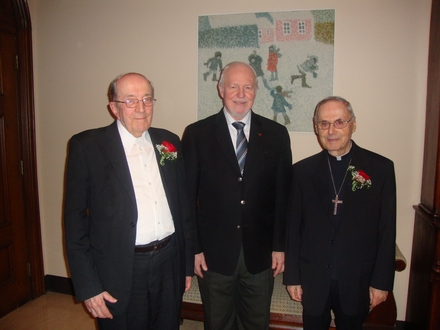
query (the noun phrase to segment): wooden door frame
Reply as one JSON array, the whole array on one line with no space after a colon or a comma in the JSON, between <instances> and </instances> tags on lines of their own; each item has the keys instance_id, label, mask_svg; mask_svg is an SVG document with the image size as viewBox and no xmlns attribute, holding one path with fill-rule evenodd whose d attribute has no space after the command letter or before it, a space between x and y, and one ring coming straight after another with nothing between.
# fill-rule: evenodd
<instances>
[{"instance_id":1,"label":"wooden door frame","mask_svg":"<svg viewBox=\"0 0 440 330\"><path fill-rule=\"evenodd\" d=\"M16 19L18 52L18 73L19 103L18 108L20 125L19 130L21 138L20 142L21 146L21 157L23 164L23 179L24 203L25 207L24 211L26 230L26 238L30 278L31 298L39 297L45 293L44 280L44 272L41 233L38 190L37 177L36 146L34 100L33 75L32 42L32 34L30 14L27 2L27 0L13 0L11 2Z\"/></svg>"},{"instance_id":2,"label":"wooden door frame","mask_svg":"<svg viewBox=\"0 0 440 330\"><path fill-rule=\"evenodd\" d=\"M416 211L415 217L407 301L406 320L411 329L439 329L440 323L438 312L440 305L440 165L440 54L440 0L432 0L429 46L425 130L424 154L420 203L413 207Z\"/></svg>"}]
</instances>

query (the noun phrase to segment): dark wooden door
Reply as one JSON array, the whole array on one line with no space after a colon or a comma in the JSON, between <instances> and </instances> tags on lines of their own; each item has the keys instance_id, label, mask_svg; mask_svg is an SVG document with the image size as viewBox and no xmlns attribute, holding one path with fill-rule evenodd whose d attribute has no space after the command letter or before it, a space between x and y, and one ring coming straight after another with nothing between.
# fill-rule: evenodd
<instances>
[{"instance_id":1,"label":"dark wooden door","mask_svg":"<svg viewBox=\"0 0 440 330\"><path fill-rule=\"evenodd\" d=\"M410 329L425 330L440 330L440 324L440 0L432 0L429 50L425 134L424 157L421 196L420 202L415 208L416 212L415 217L408 295L406 315L406 320Z\"/></svg>"},{"instance_id":2,"label":"dark wooden door","mask_svg":"<svg viewBox=\"0 0 440 330\"><path fill-rule=\"evenodd\" d=\"M31 299L31 287L28 272L30 265L27 258L27 245L25 221L23 185L23 163L21 157L20 117L18 92L19 90L17 29L14 25L14 16L9 1L0 1L0 8L0 175L0 298L0 317Z\"/></svg>"}]
</instances>

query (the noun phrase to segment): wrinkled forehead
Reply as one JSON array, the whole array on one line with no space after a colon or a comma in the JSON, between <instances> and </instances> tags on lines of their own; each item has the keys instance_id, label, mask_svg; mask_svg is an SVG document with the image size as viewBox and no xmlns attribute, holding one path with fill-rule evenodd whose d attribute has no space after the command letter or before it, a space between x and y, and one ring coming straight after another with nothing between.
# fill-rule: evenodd
<instances>
[{"instance_id":1,"label":"wrinkled forehead","mask_svg":"<svg viewBox=\"0 0 440 330\"><path fill-rule=\"evenodd\" d=\"M224 74L224 78L227 83L234 83L238 82L246 84L250 84L254 85L256 80L256 78L254 72L249 66L237 64L236 65L232 65L225 70L223 74Z\"/></svg>"},{"instance_id":2,"label":"wrinkled forehead","mask_svg":"<svg viewBox=\"0 0 440 330\"><path fill-rule=\"evenodd\" d=\"M322 104L319 108L318 110L317 117L320 122L320 120L337 119L349 119L350 115L350 113L344 103L339 101L333 100Z\"/></svg>"},{"instance_id":3,"label":"wrinkled forehead","mask_svg":"<svg viewBox=\"0 0 440 330\"><path fill-rule=\"evenodd\" d=\"M132 96L145 95L152 95L153 94L151 83L144 76L136 74L127 74L119 79L116 85L116 94L119 96L127 96L134 95Z\"/></svg>"}]
</instances>

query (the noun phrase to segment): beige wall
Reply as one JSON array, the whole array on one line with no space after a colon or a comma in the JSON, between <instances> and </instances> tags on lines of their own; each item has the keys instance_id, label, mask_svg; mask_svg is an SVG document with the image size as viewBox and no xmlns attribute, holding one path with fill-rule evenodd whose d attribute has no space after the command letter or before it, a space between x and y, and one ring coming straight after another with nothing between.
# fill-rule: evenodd
<instances>
[{"instance_id":1,"label":"beige wall","mask_svg":"<svg viewBox=\"0 0 440 330\"><path fill-rule=\"evenodd\" d=\"M196 120L197 15L212 14L335 8L336 14L334 92L351 101L357 116L358 128L353 138L359 145L387 156L395 162L398 189L398 206L397 241L403 253L410 259L414 213L412 206L419 202L422 167L430 9L431 0L298 0L294 1L280 0L233 0L215 1L201 0L163 1L141 0L28 0L33 24L36 123L39 185L45 274L67 276L62 240L62 210L63 180L67 141L73 134L86 129L108 124L112 121L106 109L106 89L110 81L118 74L129 71L140 71L154 82L158 101L155 110L154 125L167 128L181 135L185 126ZM313 133L291 133L293 157L295 162L320 150ZM404 320L409 272L396 273L395 290L399 320Z\"/></svg>"}]
</instances>

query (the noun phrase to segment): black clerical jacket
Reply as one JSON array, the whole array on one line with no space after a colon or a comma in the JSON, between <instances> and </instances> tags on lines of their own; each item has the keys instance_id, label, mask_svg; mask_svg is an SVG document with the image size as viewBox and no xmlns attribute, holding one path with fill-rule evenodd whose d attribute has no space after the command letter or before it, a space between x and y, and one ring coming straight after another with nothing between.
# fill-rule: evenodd
<instances>
[{"instance_id":1,"label":"black clerical jacket","mask_svg":"<svg viewBox=\"0 0 440 330\"><path fill-rule=\"evenodd\" d=\"M351 152L352 156L351 165L369 175L372 187L352 190L353 179L350 171L345 184L345 194L338 223L334 223L334 190L329 179L328 154L326 150L294 164L289 206L287 232L286 263L284 277L284 285L301 285L303 290L303 306L311 315L318 315L322 312L329 293L332 276L333 262L337 260L337 278L339 282L340 300L344 312L349 315L355 314L361 305L369 304L369 286L382 290L391 291L393 286L395 267L396 203L396 193L394 167L392 161L372 152L359 147L353 142Z\"/></svg>"}]
</instances>

